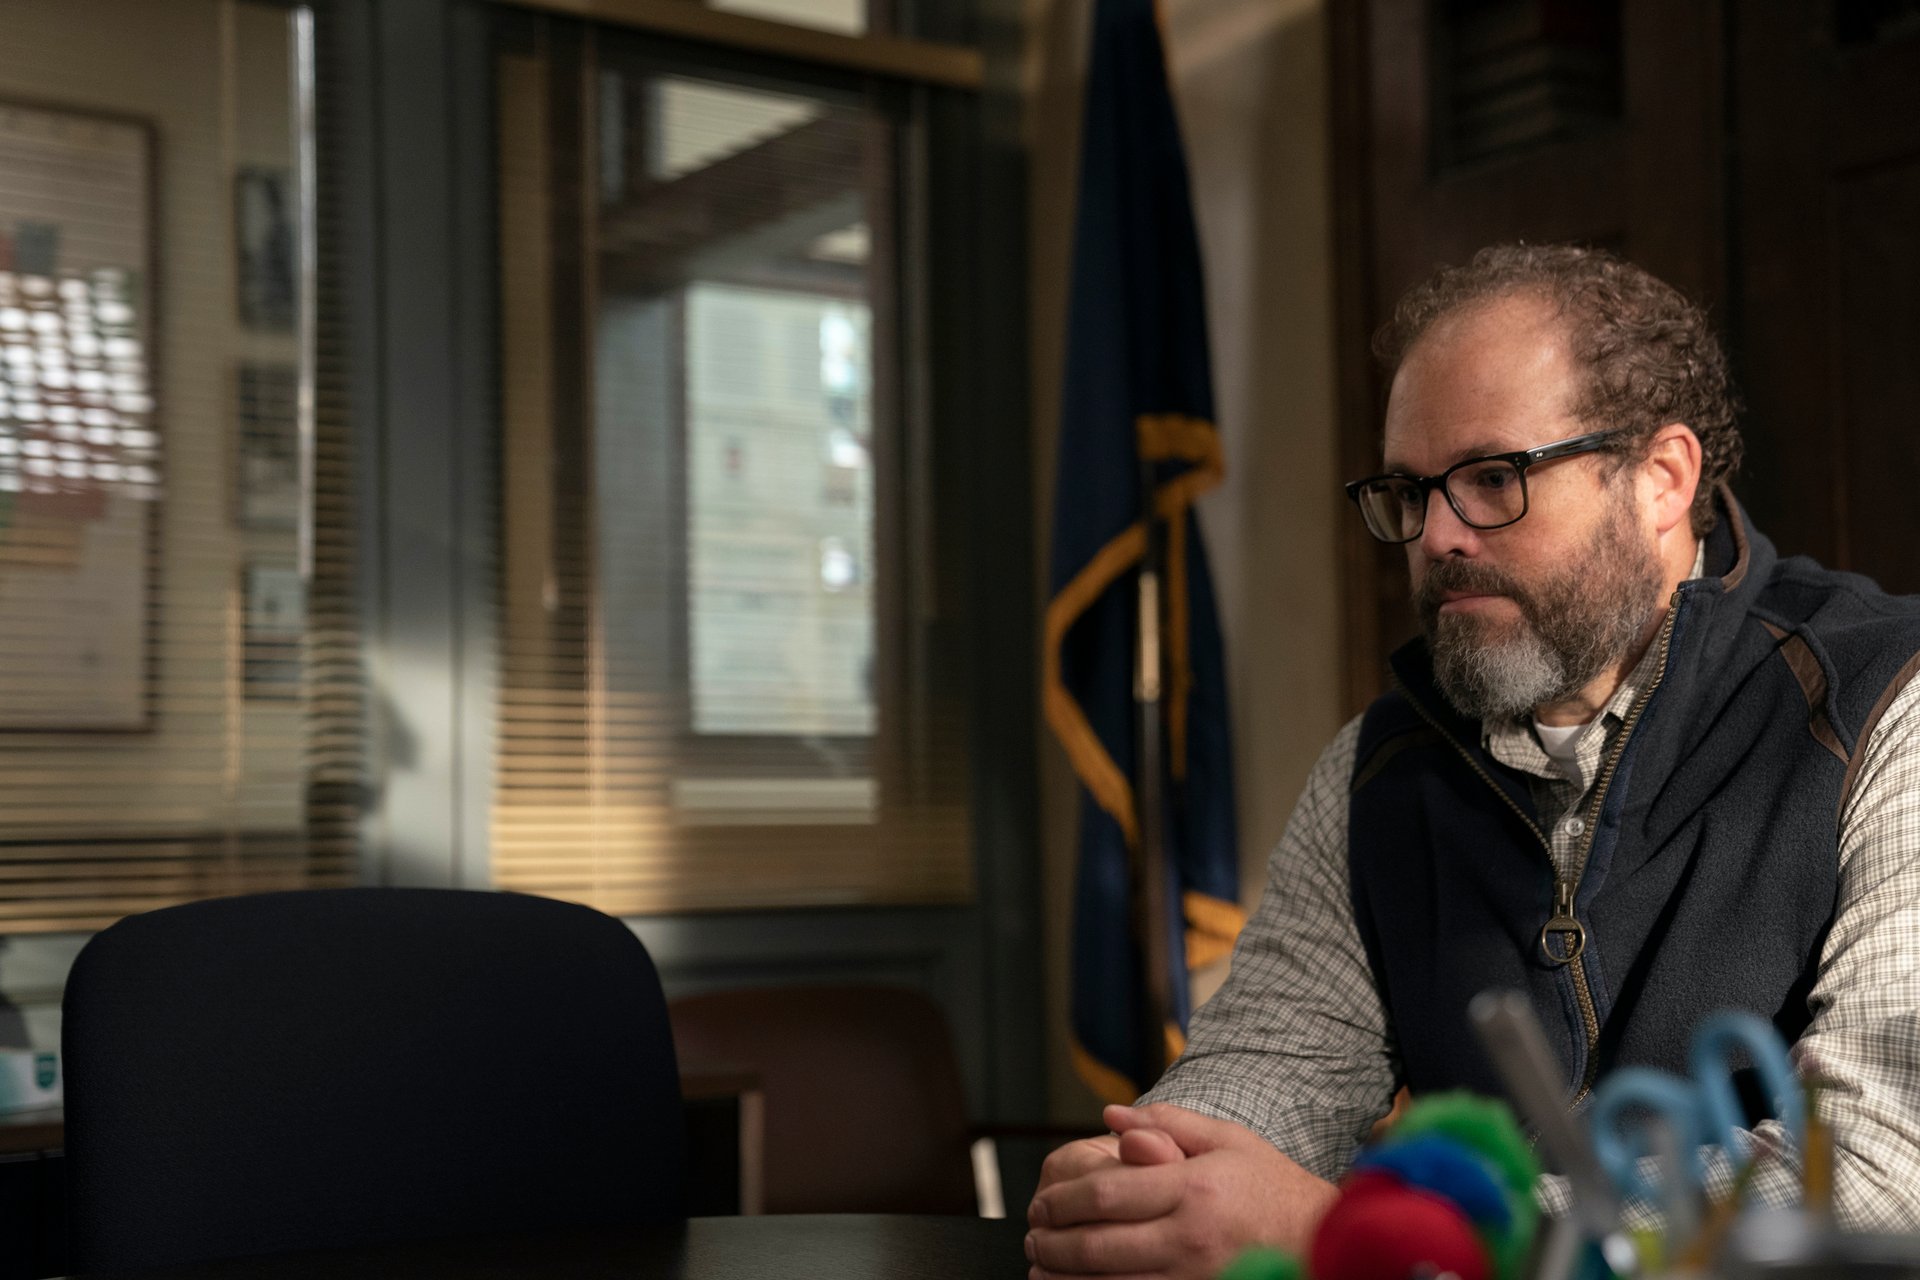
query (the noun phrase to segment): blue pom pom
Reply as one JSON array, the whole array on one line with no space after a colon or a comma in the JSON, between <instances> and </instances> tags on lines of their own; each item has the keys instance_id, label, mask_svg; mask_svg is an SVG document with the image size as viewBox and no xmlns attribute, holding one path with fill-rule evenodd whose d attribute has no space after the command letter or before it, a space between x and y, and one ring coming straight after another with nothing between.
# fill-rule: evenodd
<instances>
[{"instance_id":1,"label":"blue pom pom","mask_svg":"<svg viewBox=\"0 0 1920 1280\"><path fill-rule=\"evenodd\" d=\"M1392 1173L1404 1182L1449 1199L1476 1225L1498 1232L1507 1231L1512 1219L1507 1197L1487 1161L1464 1145L1438 1135L1424 1135L1399 1141L1390 1141L1365 1151L1356 1158L1353 1169L1376 1169Z\"/></svg>"}]
</instances>

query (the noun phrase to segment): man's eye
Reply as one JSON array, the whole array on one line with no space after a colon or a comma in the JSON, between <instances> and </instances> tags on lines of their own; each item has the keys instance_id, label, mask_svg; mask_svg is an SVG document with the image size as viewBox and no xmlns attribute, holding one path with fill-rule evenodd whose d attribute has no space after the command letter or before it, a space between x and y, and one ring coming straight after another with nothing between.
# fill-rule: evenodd
<instances>
[{"instance_id":1,"label":"man's eye","mask_svg":"<svg viewBox=\"0 0 1920 1280\"><path fill-rule=\"evenodd\" d=\"M1419 486L1412 484L1404 484L1394 487L1394 497L1400 506L1411 509L1421 505L1422 492Z\"/></svg>"},{"instance_id":2,"label":"man's eye","mask_svg":"<svg viewBox=\"0 0 1920 1280\"><path fill-rule=\"evenodd\" d=\"M1470 482L1475 488L1485 491L1496 492L1511 486L1517 479L1517 473L1503 463L1480 467L1470 473Z\"/></svg>"}]
</instances>

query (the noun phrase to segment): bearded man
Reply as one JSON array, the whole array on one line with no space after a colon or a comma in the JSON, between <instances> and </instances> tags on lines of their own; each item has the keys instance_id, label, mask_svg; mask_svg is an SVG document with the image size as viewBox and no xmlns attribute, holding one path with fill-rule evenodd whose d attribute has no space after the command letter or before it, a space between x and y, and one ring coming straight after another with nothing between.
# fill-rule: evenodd
<instances>
[{"instance_id":1,"label":"bearded man","mask_svg":"<svg viewBox=\"0 0 1920 1280\"><path fill-rule=\"evenodd\" d=\"M1770 1019L1829 1083L1823 1108L1836 1136L1834 1210L1843 1225L1911 1225L1920 1220L1920 681L1920 604L1801 558L1779 559L1726 489L1742 450L1724 357L1701 312L1663 282L1606 254L1570 247L1500 246L1439 274L1405 297L1377 346L1392 372L1381 473L1347 486L1373 536L1405 547L1422 636L1392 657L1392 689L1336 735L1316 766L1271 861L1268 886L1219 994L1195 1013L1187 1051L1137 1107L1107 1109L1114 1134L1055 1151L1029 1212L1032 1273L1210 1276L1249 1242L1301 1248L1358 1146L1399 1089L1502 1091L1465 1018L1470 998L1488 987L1527 992L1558 1054L1572 1099L1620 1064L1684 1070L1690 1031L1709 1012L1740 1007ZM1784 1203L1797 1197L1798 1156L1770 1121L1744 1139L1770 1149L1753 1194ZM1566 1188L1547 1178L1539 1191L1549 1208L1565 1207Z\"/></svg>"}]
</instances>

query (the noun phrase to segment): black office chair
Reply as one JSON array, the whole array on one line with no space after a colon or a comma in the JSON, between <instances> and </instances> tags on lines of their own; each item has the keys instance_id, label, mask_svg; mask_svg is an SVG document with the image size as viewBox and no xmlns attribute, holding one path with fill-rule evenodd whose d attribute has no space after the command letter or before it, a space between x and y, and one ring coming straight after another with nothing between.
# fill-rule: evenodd
<instances>
[{"instance_id":1,"label":"black office chair","mask_svg":"<svg viewBox=\"0 0 1920 1280\"><path fill-rule=\"evenodd\" d=\"M135 1268L247 1255L467 1234L661 1221L679 1216L684 1186L684 1132L676 1062L659 978L643 946L623 924L585 907L519 895L443 890L348 889L289 892L195 903L129 918L96 935L74 963L63 1003L72 1267L78 1271Z\"/></svg>"}]
</instances>

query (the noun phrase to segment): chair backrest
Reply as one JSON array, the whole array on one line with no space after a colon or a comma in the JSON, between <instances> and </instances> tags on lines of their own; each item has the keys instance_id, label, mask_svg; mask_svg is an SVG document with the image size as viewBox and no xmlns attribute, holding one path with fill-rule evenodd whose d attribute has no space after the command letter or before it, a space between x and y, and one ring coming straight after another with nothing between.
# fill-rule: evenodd
<instances>
[{"instance_id":1,"label":"chair backrest","mask_svg":"<svg viewBox=\"0 0 1920 1280\"><path fill-rule=\"evenodd\" d=\"M976 1212L965 1103L951 1035L939 1007L927 996L908 989L852 986L806 986L727 991L680 998L669 1006L679 1053L687 1064L751 1069L761 1077L764 1096L764 1204L768 1213L972 1213Z\"/></svg>"},{"instance_id":2,"label":"chair backrest","mask_svg":"<svg viewBox=\"0 0 1920 1280\"><path fill-rule=\"evenodd\" d=\"M345 889L301 891L199 902L128 918L94 937L75 961L65 994L63 1027L72 1263L76 1270L136 1268L207 1259L473 1233L653 1221L679 1216L685 1147L677 1068L657 971L627 927L586 907L519 895L447 890Z\"/></svg>"}]
</instances>

